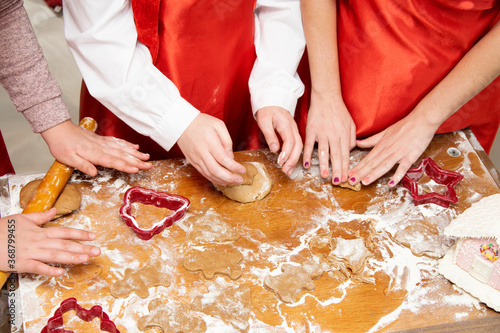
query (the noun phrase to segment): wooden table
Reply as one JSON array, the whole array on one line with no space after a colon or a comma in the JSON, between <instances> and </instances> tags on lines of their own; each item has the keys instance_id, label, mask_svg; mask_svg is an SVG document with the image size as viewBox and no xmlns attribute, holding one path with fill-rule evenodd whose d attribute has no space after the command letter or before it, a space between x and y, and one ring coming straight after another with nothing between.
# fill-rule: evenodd
<instances>
[{"instance_id":1,"label":"wooden table","mask_svg":"<svg viewBox=\"0 0 500 333\"><path fill-rule=\"evenodd\" d=\"M387 187L388 175L358 192L332 186L330 181L319 178L318 161L314 158L311 170L304 170L299 166L289 178L276 165L276 155L266 151L239 152L235 154L238 161L260 161L266 165L274 181L273 190L264 200L248 204L240 204L224 197L204 178L183 160L156 161L151 171L131 175L103 169L94 180L77 173L71 180L80 187L83 197L81 210L49 224L77 227L91 230L98 235L93 243L101 247L102 254L87 264L69 267L64 277L52 278L22 273L20 279L20 296L16 304L21 303L25 332L39 332L62 300L74 296L85 308L99 303L123 332L139 332L135 325L138 318L148 314L147 305L152 298L160 298L163 303L188 304L198 295L204 294L215 279L234 286L245 284L251 287L251 332L336 332L401 331L430 332L485 331L500 327L500 315L454 287L437 272L437 260L423 256L416 256L396 239L396 233L410 226L426 225L433 230L426 241L435 244L443 240L442 229L455 217L483 197L500 192L497 172L484 152L475 149L478 145L469 131L436 136L424 155L432 157L442 168L461 172L465 177L456 189L460 201L447 209L431 204L415 206L408 191L400 185L392 190ZM366 275L374 278L375 284L362 283L354 279L342 279L334 270L326 271L316 280L314 292L300 291L295 304L280 302L275 293L265 288L262 282L266 276L279 274L282 264L288 262L300 264L308 260L327 263L328 248L313 247L313 240L332 238L362 238L366 244L371 244L372 256L366 263ZM186 218L196 215L206 206L213 208L239 231L241 237L230 245L243 252L242 275L237 281L218 274L214 280L206 280L201 273L187 271L180 262L190 249L203 247L186 241ZM118 215L125 191L131 186L139 186L181 195L190 199L191 205L185 218L148 241L140 240ZM160 271L170 277L170 287L149 288L150 297L143 299L133 294L125 299L115 299L109 292L110 286L122 277L126 268L139 269L151 258L161 259ZM8 178L13 212L20 186L31 178L22 175ZM209 332L234 332L231 326L205 315ZM95 322L87 326L68 317L71 328L87 332ZM352 164L357 163L367 152L355 151L352 155ZM450 156L448 148L456 148L461 154L457 157Z\"/></svg>"}]
</instances>

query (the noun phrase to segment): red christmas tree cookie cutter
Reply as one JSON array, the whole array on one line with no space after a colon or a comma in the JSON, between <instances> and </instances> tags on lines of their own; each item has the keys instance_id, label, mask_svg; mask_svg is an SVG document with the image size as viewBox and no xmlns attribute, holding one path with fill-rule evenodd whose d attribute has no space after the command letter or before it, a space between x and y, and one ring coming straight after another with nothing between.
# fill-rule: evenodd
<instances>
[{"instance_id":1,"label":"red christmas tree cookie cutter","mask_svg":"<svg viewBox=\"0 0 500 333\"><path fill-rule=\"evenodd\" d=\"M132 228L139 238L143 240L148 240L168 227L181 218L190 205L189 199L179 195L172 194L165 192L161 192L136 186L127 190L124 196L124 203L120 209L120 213L127 225ZM131 215L132 204L136 202L148 205L153 205L160 208L165 208L175 212L168 216L167 216L157 223L150 229L144 229L140 228L134 216Z\"/></svg>"},{"instance_id":2,"label":"red christmas tree cookie cutter","mask_svg":"<svg viewBox=\"0 0 500 333\"><path fill-rule=\"evenodd\" d=\"M61 327L64 325L63 314L69 311L74 310L79 318L90 323L95 317L100 319L100 330L112 333L120 333L113 322L109 318L109 317L103 310L101 306L95 305L90 309L87 310L78 304L76 298L69 298L61 302L60 307L56 310L54 314L48 321L46 326L42 329L41 333L74 333Z\"/></svg>"},{"instance_id":3,"label":"red christmas tree cookie cutter","mask_svg":"<svg viewBox=\"0 0 500 333\"><path fill-rule=\"evenodd\" d=\"M463 175L457 172L440 168L430 157L424 157L417 167L411 168L408 170L402 181L403 186L409 190L414 200L414 204L417 205L428 203L433 203L448 209L450 203L456 203L458 200L455 190L455 186L463 179ZM418 181L424 173L437 183L446 186L446 190L444 194L433 192L429 193L419 194L418 187Z\"/></svg>"}]
</instances>

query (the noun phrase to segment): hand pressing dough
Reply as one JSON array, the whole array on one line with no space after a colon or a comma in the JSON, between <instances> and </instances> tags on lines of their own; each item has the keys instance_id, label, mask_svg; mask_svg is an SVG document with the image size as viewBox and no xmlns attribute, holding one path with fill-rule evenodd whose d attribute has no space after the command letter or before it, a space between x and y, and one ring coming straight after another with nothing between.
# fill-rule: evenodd
<instances>
[{"instance_id":1,"label":"hand pressing dough","mask_svg":"<svg viewBox=\"0 0 500 333\"><path fill-rule=\"evenodd\" d=\"M276 276L267 276L264 280L264 286L275 292L282 301L286 303L291 303L295 302L295 295L300 291L305 289L310 292L314 290L315 286L313 280L320 278L323 273L321 266L313 261L309 261L300 266L296 266L291 264L284 264L281 268L283 274Z\"/></svg>"},{"instance_id":2,"label":"hand pressing dough","mask_svg":"<svg viewBox=\"0 0 500 333\"><path fill-rule=\"evenodd\" d=\"M244 180L243 184L236 185L222 186L214 184L215 188L223 193L229 199L243 203L255 202L257 200L261 200L268 195L272 187L272 180L270 175L265 166L259 162L247 162L241 164L246 167L246 172L243 176Z\"/></svg>"},{"instance_id":3,"label":"hand pressing dough","mask_svg":"<svg viewBox=\"0 0 500 333\"><path fill-rule=\"evenodd\" d=\"M202 244L221 242L231 242L239 239L240 235L232 225L223 219L223 217L211 208L205 207L200 212L186 220L186 223L190 229L187 232L187 239L193 243Z\"/></svg>"},{"instance_id":4,"label":"hand pressing dough","mask_svg":"<svg viewBox=\"0 0 500 333\"><path fill-rule=\"evenodd\" d=\"M210 316L216 317L231 325L240 332L247 332L250 327L249 323L251 307L251 288L247 285L243 284L237 287L233 286L224 286L217 281L208 287L208 293L196 297L191 304L191 308L195 311L202 312Z\"/></svg>"},{"instance_id":5,"label":"hand pressing dough","mask_svg":"<svg viewBox=\"0 0 500 333\"><path fill-rule=\"evenodd\" d=\"M229 246L219 246L215 247L207 248L204 251L196 250L189 251L184 258L182 263L185 268L190 271L201 271L206 279L212 279L217 273L226 275L235 280L241 276L242 272L239 264L243 259L242 253L235 249Z\"/></svg>"},{"instance_id":6,"label":"hand pressing dough","mask_svg":"<svg viewBox=\"0 0 500 333\"><path fill-rule=\"evenodd\" d=\"M138 328L143 331L152 328L161 328L163 333L177 333L181 332L198 333L202 333L206 331L206 324L204 320L195 316L187 304L183 303L176 307L171 303L167 304L163 304L160 299L156 298L148 303L149 314L138 319Z\"/></svg>"},{"instance_id":7,"label":"hand pressing dough","mask_svg":"<svg viewBox=\"0 0 500 333\"><path fill-rule=\"evenodd\" d=\"M73 184L69 183L63 188L63 190L55 202L54 206L57 210L56 216L52 219L55 219L68 214L80 208L81 200L81 194L77 186ZM31 198L35 192L42 180L43 179L38 179L32 181L28 183L21 189L20 194L20 204L21 208L25 208Z\"/></svg>"},{"instance_id":8,"label":"hand pressing dough","mask_svg":"<svg viewBox=\"0 0 500 333\"><path fill-rule=\"evenodd\" d=\"M124 279L118 281L111 285L110 292L115 298L124 298L129 296L132 292L136 293L139 297L144 298L149 297L149 288L155 286L159 286L161 285L167 287L170 285L169 277L160 271L159 268L163 265L159 262L154 261L149 263L141 269L135 272L129 268L125 269Z\"/></svg>"}]
</instances>

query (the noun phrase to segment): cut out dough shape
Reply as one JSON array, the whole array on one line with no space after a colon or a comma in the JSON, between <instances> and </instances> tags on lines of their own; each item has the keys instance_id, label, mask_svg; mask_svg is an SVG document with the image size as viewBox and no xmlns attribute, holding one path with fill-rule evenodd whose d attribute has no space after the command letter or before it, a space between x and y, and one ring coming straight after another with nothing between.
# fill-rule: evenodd
<instances>
[{"instance_id":1,"label":"cut out dough shape","mask_svg":"<svg viewBox=\"0 0 500 333\"><path fill-rule=\"evenodd\" d=\"M206 279L212 279L217 273L226 275L235 280L241 276L242 272L241 268L239 265L243 258L242 253L235 249L229 246L216 246L218 247L206 248L204 251L196 250L189 251L184 258L182 263L185 269L195 272L197 271L201 271Z\"/></svg>"},{"instance_id":2,"label":"cut out dough shape","mask_svg":"<svg viewBox=\"0 0 500 333\"><path fill-rule=\"evenodd\" d=\"M210 316L216 317L231 325L241 332L247 332L250 326L249 321L251 309L251 288L244 284L237 287L233 286L224 286L217 281L208 287L208 293L196 297L191 304L191 308L195 311L202 312Z\"/></svg>"},{"instance_id":3,"label":"cut out dough shape","mask_svg":"<svg viewBox=\"0 0 500 333\"><path fill-rule=\"evenodd\" d=\"M425 221L421 221L420 223L411 224L407 226L402 230L400 230L395 234L395 238L398 242L411 250L414 255L419 256L425 255L431 258L442 258L445 254L447 248L445 238L440 232L437 226L431 224Z\"/></svg>"},{"instance_id":4,"label":"cut out dough shape","mask_svg":"<svg viewBox=\"0 0 500 333\"><path fill-rule=\"evenodd\" d=\"M203 244L219 242L230 242L239 239L240 235L232 225L225 221L223 219L221 215L211 208L206 207L197 214L187 219L186 223L189 227L187 234L187 239L191 242L199 244Z\"/></svg>"},{"instance_id":5,"label":"cut out dough shape","mask_svg":"<svg viewBox=\"0 0 500 333\"><path fill-rule=\"evenodd\" d=\"M125 269L124 279L116 282L110 287L110 293L116 298L124 298L129 296L133 292L143 299L149 296L149 288L152 287L161 286L168 287L170 284L169 277L160 271L161 263L156 261L148 264L136 272L129 268Z\"/></svg>"},{"instance_id":6,"label":"cut out dough shape","mask_svg":"<svg viewBox=\"0 0 500 333\"><path fill-rule=\"evenodd\" d=\"M249 203L257 200L261 200L268 195L272 187L272 180L270 175L265 166L259 162L247 162L242 164L247 170L245 175L243 176L244 180L244 184L226 186L222 186L214 184L215 188L223 193L229 199L243 203ZM252 179L250 183L249 179Z\"/></svg>"},{"instance_id":7,"label":"cut out dough shape","mask_svg":"<svg viewBox=\"0 0 500 333\"><path fill-rule=\"evenodd\" d=\"M347 188L356 191L360 191L361 189L361 182L356 184L357 185L352 185L348 182L343 182L345 183L340 183L339 186L343 188Z\"/></svg>"},{"instance_id":8,"label":"cut out dough shape","mask_svg":"<svg viewBox=\"0 0 500 333\"><path fill-rule=\"evenodd\" d=\"M163 333L177 333L181 332L198 333L202 333L206 331L206 324L204 320L195 316L188 305L184 303L179 304L176 308L173 303L163 304L160 299L156 298L149 302L148 306L149 314L138 319L138 328L143 331L152 328L160 328Z\"/></svg>"},{"instance_id":9,"label":"cut out dough shape","mask_svg":"<svg viewBox=\"0 0 500 333\"><path fill-rule=\"evenodd\" d=\"M364 240L360 238L352 239L347 240L342 238L333 238L331 244L333 249L329 256L330 261L337 261L343 264L351 270L355 274L359 274L364 270L366 259L372 255L370 251L366 248Z\"/></svg>"},{"instance_id":10,"label":"cut out dough shape","mask_svg":"<svg viewBox=\"0 0 500 333\"><path fill-rule=\"evenodd\" d=\"M81 202L81 194L77 186L68 182L54 204L54 206L57 210L56 216L52 219L55 219L68 214L80 208ZM32 181L28 183L21 189L20 194L20 204L21 208L25 208L31 198L35 192L42 180L43 179L38 179Z\"/></svg>"},{"instance_id":11,"label":"cut out dough shape","mask_svg":"<svg viewBox=\"0 0 500 333\"><path fill-rule=\"evenodd\" d=\"M268 288L276 293L280 300L286 303L291 303L295 302L295 295L300 291L305 289L311 293L315 288L314 280L320 278L323 273L321 266L313 261L309 261L300 266L296 266L291 264L286 264L282 265L281 269L283 273L276 276L267 276L264 280L264 285Z\"/></svg>"}]
</instances>

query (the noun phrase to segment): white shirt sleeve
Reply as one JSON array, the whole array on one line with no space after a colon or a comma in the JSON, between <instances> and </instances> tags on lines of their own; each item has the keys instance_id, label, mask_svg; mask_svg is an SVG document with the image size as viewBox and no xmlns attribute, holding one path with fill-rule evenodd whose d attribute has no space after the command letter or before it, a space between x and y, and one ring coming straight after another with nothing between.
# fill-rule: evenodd
<instances>
[{"instance_id":1,"label":"white shirt sleeve","mask_svg":"<svg viewBox=\"0 0 500 333\"><path fill-rule=\"evenodd\" d=\"M65 34L68 44L91 95L99 101L128 125L138 132L153 139L166 150L170 149L189 125L200 112L180 96L179 91L172 82L153 65L151 55L147 47L138 41L132 8L129 0L65 0L63 5L64 15Z\"/></svg>"},{"instance_id":2,"label":"white shirt sleeve","mask_svg":"<svg viewBox=\"0 0 500 333\"><path fill-rule=\"evenodd\" d=\"M293 117L298 99L304 92L304 87L297 73L297 68L305 49L305 38L302 25L300 9L300 0L257 0L257 5L255 11L255 44L257 56L249 81L249 85L251 96L252 108L254 115L261 108L267 106L280 106L288 110Z\"/></svg>"}]
</instances>

